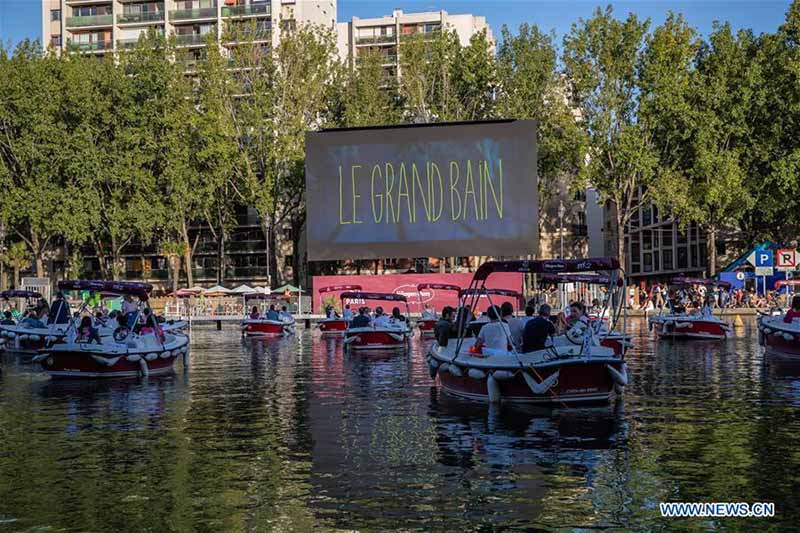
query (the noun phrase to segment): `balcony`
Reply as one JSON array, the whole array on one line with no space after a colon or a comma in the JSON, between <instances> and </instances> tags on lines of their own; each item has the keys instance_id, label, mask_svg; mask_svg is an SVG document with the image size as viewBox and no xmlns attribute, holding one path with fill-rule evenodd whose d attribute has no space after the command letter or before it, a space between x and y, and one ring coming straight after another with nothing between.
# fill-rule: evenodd
<instances>
[{"instance_id":1,"label":"balcony","mask_svg":"<svg viewBox=\"0 0 800 533\"><path fill-rule=\"evenodd\" d=\"M131 39L117 39L117 49L131 49L135 48L138 42L138 38Z\"/></svg>"},{"instance_id":2,"label":"balcony","mask_svg":"<svg viewBox=\"0 0 800 533\"><path fill-rule=\"evenodd\" d=\"M99 41L84 43L75 43L68 40L67 49L73 49L78 50L84 52L89 52L110 50L114 47L112 41Z\"/></svg>"},{"instance_id":3,"label":"balcony","mask_svg":"<svg viewBox=\"0 0 800 533\"><path fill-rule=\"evenodd\" d=\"M204 45L206 41L207 34L176 34L176 42L175 40L177 46L191 46Z\"/></svg>"},{"instance_id":4,"label":"balcony","mask_svg":"<svg viewBox=\"0 0 800 533\"><path fill-rule=\"evenodd\" d=\"M99 26L111 26L113 23L113 16L109 14L110 15L83 16L71 17L67 17L65 23L67 28L73 28Z\"/></svg>"},{"instance_id":5,"label":"balcony","mask_svg":"<svg viewBox=\"0 0 800 533\"><path fill-rule=\"evenodd\" d=\"M397 65L397 54L388 54L386 55L380 55L378 59L380 65ZM356 58L356 64L360 65L368 63L370 59L368 55L364 55Z\"/></svg>"},{"instance_id":6,"label":"balcony","mask_svg":"<svg viewBox=\"0 0 800 533\"><path fill-rule=\"evenodd\" d=\"M267 41L271 40L271 29L267 28L258 28L254 29L241 29L232 31L225 35L223 40L228 44L248 42L251 41Z\"/></svg>"},{"instance_id":7,"label":"balcony","mask_svg":"<svg viewBox=\"0 0 800 533\"><path fill-rule=\"evenodd\" d=\"M356 45L383 44L392 44L396 42L396 35L380 35L378 36L370 36L356 37L355 42Z\"/></svg>"},{"instance_id":8,"label":"balcony","mask_svg":"<svg viewBox=\"0 0 800 533\"><path fill-rule=\"evenodd\" d=\"M164 17L163 4L158 4L159 11L128 13L117 15L117 24L146 24L160 22L164 22Z\"/></svg>"},{"instance_id":9,"label":"balcony","mask_svg":"<svg viewBox=\"0 0 800 533\"><path fill-rule=\"evenodd\" d=\"M271 13L271 6L267 3L257 3L257 4L233 6L227 6L222 8L222 17L243 17L247 16L270 15Z\"/></svg>"},{"instance_id":10,"label":"balcony","mask_svg":"<svg viewBox=\"0 0 800 533\"><path fill-rule=\"evenodd\" d=\"M170 11L169 16L171 22L175 22L192 21L202 19L215 19L217 16L217 7L211 7L209 8L202 8L186 10L176 10Z\"/></svg>"}]
</instances>

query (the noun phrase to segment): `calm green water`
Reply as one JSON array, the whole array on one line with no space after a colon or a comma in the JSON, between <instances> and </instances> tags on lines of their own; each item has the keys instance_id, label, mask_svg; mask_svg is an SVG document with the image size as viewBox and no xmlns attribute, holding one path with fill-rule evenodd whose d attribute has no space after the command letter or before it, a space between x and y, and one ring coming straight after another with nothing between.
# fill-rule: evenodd
<instances>
[{"instance_id":1,"label":"calm green water","mask_svg":"<svg viewBox=\"0 0 800 533\"><path fill-rule=\"evenodd\" d=\"M410 355L381 358L342 355L341 345L302 330L295 338L243 344L236 330L194 329L190 368L178 364L175 376L144 381L55 382L6 354L0 376L0 530L161 531L289 531L402 530L435 531L543 530L612 527L627 529L791 529L800 522L800 378L775 371L763 358L754 338L754 325L737 331L738 338L719 344L654 343L639 322L635 326L637 348L628 358L632 384L615 408L552 413L490 408L441 396L429 378L419 344ZM658 501L776 501L775 519L671 520L659 518Z\"/></svg>"}]
</instances>

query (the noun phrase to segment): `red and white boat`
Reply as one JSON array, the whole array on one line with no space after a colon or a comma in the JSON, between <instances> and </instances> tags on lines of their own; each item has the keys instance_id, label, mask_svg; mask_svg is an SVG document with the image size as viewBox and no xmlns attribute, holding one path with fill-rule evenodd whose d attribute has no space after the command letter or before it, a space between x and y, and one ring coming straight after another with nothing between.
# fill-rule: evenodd
<instances>
[{"instance_id":1,"label":"red and white boat","mask_svg":"<svg viewBox=\"0 0 800 533\"><path fill-rule=\"evenodd\" d=\"M407 318L409 314L407 299L403 294L383 293L375 293L355 291L342 293L341 299L382 301L391 302L400 302L406 305L406 320L398 323L387 323L380 326L352 327L352 321L346 330L344 342L347 349L354 351L360 351L377 350L381 351L396 350L404 350L408 348L412 332Z\"/></svg>"},{"instance_id":2,"label":"red and white boat","mask_svg":"<svg viewBox=\"0 0 800 533\"><path fill-rule=\"evenodd\" d=\"M149 327L138 328L139 319L144 316L143 309L149 307L149 294L152 289L151 284L132 282L114 282L79 280L63 280L58 283L61 291L82 290L136 296L139 300L138 310L129 317L129 327L118 327L111 337L101 337L101 344L81 342L75 339L77 324L73 323L64 340L42 350L33 358L33 362L38 362L50 376L60 378L102 378L158 375L172 372L175 360L179 357L187 358L189 337L176 331L164 331L160 333Z\"/></svg>"},{"instance_id":3,"label":"red and white boat","mask_svg":"<svg viewBox=\"0 0 800 533\"><path fill-rule=\"evenodd\" d=\"M294 334L296 325L294 317L290 316L280 317L277 319L266 319L265 314L264 305L262 304L261 314L259 318L253 318L245 317L241 324L242 336L249 338L280 337ZM246 313L248 308L248 303L254 300L265 301L285 301L285 297L275 295L260 293L249 293L244 295L244 307Z\"/></svg>"},{"instance_id":4,"label":"red and white boat","mask_svg":"<svg viewBox=\"0 0 800 533\"><path fill-rule=\"evenodd\" d=\"M588 316L602 346L613 348L615 355L623 355L627 349L633 346L632 336L607 327L608 315L605 308L596 316ZM588 273L583 274L577 273L550 275L539 276L540 282L554 284L574 283L579 284L609 286L613 280L607 275ZM565 335L561 335L553 338L553 344L575 343ZM614 322L618 322L620 312L625 312L621 305L615 312ZM615 279L618 285L623 280ZM608 298L604 304L609 305Z\"/></svg>"},{"instance_id":5,"label":"red and white boat","mask_svg":"<svg viewBox=\"0 0 800 533\"><path fill-rule=\"evenodd\" d=\"M694 313L660 313L649 318L649 327L661 339L715 340L723 340L733 332L730 324L715 316L710 311L702 312ZM730 283L709 279L682 278L674 278L669 284L673 285L684 286L703 285L709 288L717 287L730 288Z\"/></svg>"},{"instance_id":6,"label":"red and white boat","mask_svg":"<svg viewBox=\"0 0 800 533\"><path fill-rule=\"evenodd\" d=\"M343 317L339 318L333 318L327 317L320 322L318 326L323 337L342 337L346 331L349 321ZM363 288L359 285L337 285L333 286L322 287L318 290L320 294L331 292L359 291ZM344 311L344 298L342 298L342 308Z\"/></svg>"},{"instance_id":7,"label":"red and white boat","mask_svg":"<svg viewBox=\"0 0 800 533\"><path fill-rule=\"evenodd\" d=\"M796 319L789 323L784 322L784 316L769 316L763 315L758 318L759 339L759 343L765 347L767 353L782 361L800 363L800 319Z\"/></svg>"},{"instance_id":8,"label":"red and white boat","mask_svg":"<svg viewBox=\"0 0 800 533\"><path fill-rule=\"evenodd\" d=\"M458 338L450 340L446 346L432 345L427 359L431 376L437 378L444 392L457 396L494 403L504 402L556 406L591 403L607 403L629 383L624 359L614 353L613 349L601 346L594 328L584 325L580 331L576 330L571 336L582 336L581 344L558 345L527 353L504 350L476 350L474 346L475 337L466 337L463 330ZM470 287L480 293L491 274L501 272L546 273L608 271L617 277L622 274L616 258L591 258L593 259L486 262L476 272ZM473 308L477 295L473 294L471 300L464 298L461 305ZM624 291L625 285L623 281L618 299Z\"/></svg>"},{"instance_id":9,"label":"red and white boat","mask_svg":"<svg viewBox=\"0 0 800 533\"><path fill-rule=\"evenodd\" d=\"M432 338L436 335L434 331L438 318L434 316L424 316L425 312L421 312L421 316L416 322L415 326L419 329L421 338ZM418 299L419 305L422 306L423 298L422 291L427 290L455 291L457 294L461 292L461 287L452 284L432 283L423 283L417 285Z\"/></svg>"}]
</instances>

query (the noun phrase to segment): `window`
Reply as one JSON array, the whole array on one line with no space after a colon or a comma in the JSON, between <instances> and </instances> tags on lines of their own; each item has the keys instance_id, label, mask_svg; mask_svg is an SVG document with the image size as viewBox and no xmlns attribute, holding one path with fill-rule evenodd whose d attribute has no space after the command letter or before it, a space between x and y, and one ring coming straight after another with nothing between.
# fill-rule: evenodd
<instances>
[{"instance_id":1,"label":"window","mask_svg":"<svg viewBox=\"0 0 800 533\"><path fill-rule=\"evenodd\" d=\"M664 227L660 228L660 230L662 241L662 245L665 247L672 247L673 241L672 226L667 226L669 227Z\"/></svg>"},{"instance_id":2,"label":"window","mask_svg":"<svg viewBox=\"0 0 800 533\"><path fill-rule=\"evenodd\" d=\"M652 245L652 230L646 230L642 232L643 234L643 238L642 245L644 250L651 250L653 246Z\"/></svg>"},{"instance_id":3,"label":"window","mask_svg":"<svg viewBox=\"0 0 800 533\"><path fill-rule=\"evenodd\" d=\"M62 44L62 36L60 35L55 35L51 36L51 45L55 47L60 47Z\"/></svg>"},{"instance_id":4,"label":"window","mask_svg":"<svg viewBox=\"0 0 800 533\"><path fill-rule=\"evenodd\" d=\"M398 259L396 258L387 258L383 260L383 264L385 268L388 267L396 267L398 264Z\"/></svg>"},{"instance_id":5,"label":"window","mask_svg":"<svg viewBox=\"0 0 800 533\"><path fill-rule=\"evenodd\" d=\"M660 268L659 263L660 263L659 258L660 255L658 251L653 252L653 270L658 272Z\"/></svg>"},{"instance_id":6,"label":"window","mask_svg":"<svg viewBox=\"0 0 800 533\"><path fill-rule=\"evenodd\" d=\"M648 272L652 272L653 268L652 254L650 253L644 253L643 256L643 272L647 273Z\"/></svg>"},{"instance_id":7,"label":"window","mask_svg":"<svg viewBox=\"0 0 800 533\"><path fill-rule=\"evenodd\" d=\"M61 17L61 10L59 9L54 9L52 10L51 11L51 21L60 21Z\"/></svg>"},{"instance_id":8,"label":"window","mask_svg":"<svg viewBox=\"0 0 800 533\"><path fill-rule=\"evenodd\" d=\"M662 251L663 265L663 270L673 270L673 251L670 249L666 249Z\"/></svg>"},{"instance_id":9,"label":"window","mask_svg":"<svg viewBox=\"0 0 800 533\"><path fill-rule=\"evenodd\" d=\"M643 226L647 226L651 224L652 222L652 211L650 207L649 207L642 209L642 224Z\"/></svg>"},{"instance_id":10,"label":"window","mask_svg":"<svg viewBox=\"0 0 800 533\"><path fill-rule=\"evenodd\" d=\"M677 269L683 269L688 267L688 250L684 245L678 248L677 255L678 253L677 260Z\"/></svg>"}]
</instances>

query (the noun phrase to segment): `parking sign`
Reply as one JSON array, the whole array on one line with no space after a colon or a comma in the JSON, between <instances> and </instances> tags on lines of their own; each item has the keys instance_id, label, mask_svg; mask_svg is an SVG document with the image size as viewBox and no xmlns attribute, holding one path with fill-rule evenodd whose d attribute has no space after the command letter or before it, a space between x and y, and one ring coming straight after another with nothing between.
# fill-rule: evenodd
<instances>
[{"instance_id":1,"label":"parking sign","mask_svg":"<svg viewBox=\"0 0 800 533\"><path fill-rule=\"evenodd\" d=\"M773 267L773 250L759 250L755 252L755 267Z\"/></svg>"}]
</instances>

